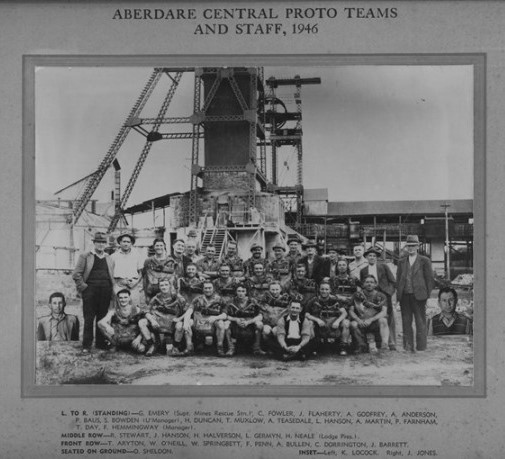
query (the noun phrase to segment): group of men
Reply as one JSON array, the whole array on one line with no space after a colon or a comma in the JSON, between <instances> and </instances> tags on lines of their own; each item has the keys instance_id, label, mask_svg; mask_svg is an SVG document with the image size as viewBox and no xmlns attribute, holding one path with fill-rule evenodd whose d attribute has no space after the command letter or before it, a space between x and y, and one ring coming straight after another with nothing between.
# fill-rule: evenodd
<instances>
[{"instance_id":1,"label":"group of men","mask_svg":"<svg viewBox=\"0 0 505 459\"><path fill-rule=\"evenodd\" d=\"M250 258L244 261L238 256L236 244L229 242L225 255L220 260L213 245L207 246L202 257L196 254L196 244L178 239L172 244L172 254L168 256L163 239L154 240L155 255L143 261L132 247L135 243L134 235L125 233L116 238L120 248L112 256L106 253L107 237L98 231L93 238L93 250L79 256L73 275L76 287L82 298L84 323L82 343L84 353L90 352L94 339L96 348L109 349L127 348L149 356L158 353L186 357L206 346L212 346L219 356L233 356L239 346L257 355L272 354L284 360L304 359L326 348L345 356L349 352L375 352L396 349L396 331L392 298L395 291L401 307L404 349L412 352L425 350L427 345L426 304L434 285L430 259L419 254L418 236L408 236L406 243L407 256L399 260L396 278L386 264L378 262L379 253L373 247L367 250L360 244L354 246L352 263L334 247L328 247L326 256L318 256L316 243L304 243L302 255L300 239L290 239L287 245L275 244L272 259L264 258L262 245L252 244ZM65 297L56 291L49 299L51 314L39 320L38 337L42 340L79 340L79 324L77 317L64 313ZM453 289L440 290L439 301L442 312L433 319L433 333L438 334L462 332L466 319L456 313L457 294ZM416 329L415 338L412 325L414 320Z\"/></svg>"}]
</instances>

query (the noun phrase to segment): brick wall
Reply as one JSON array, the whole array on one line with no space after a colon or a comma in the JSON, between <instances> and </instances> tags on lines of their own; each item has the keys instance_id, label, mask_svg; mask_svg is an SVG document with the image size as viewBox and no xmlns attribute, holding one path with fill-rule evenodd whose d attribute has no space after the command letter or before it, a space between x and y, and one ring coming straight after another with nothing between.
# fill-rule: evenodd
<instances>
[{"instance_id":1,"label":"brick wall","mask_svg":"<svg viewBox=\"0 0 505 459\"><path fill-rule=\"evenodd\" d=\"M243 190L247 189L249 180L249 174L245 172L205 172L203 179L203 188L209 190L223 190L234 189Z\"/></svg>"}]
</instances>

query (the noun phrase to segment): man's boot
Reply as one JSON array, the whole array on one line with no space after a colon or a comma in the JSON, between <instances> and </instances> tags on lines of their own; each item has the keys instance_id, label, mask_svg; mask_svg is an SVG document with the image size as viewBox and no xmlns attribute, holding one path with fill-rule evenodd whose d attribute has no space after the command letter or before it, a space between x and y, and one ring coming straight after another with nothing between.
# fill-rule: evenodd
<instances>
[{"instance_id":1,"label":"man's boot","mask_svg":"<svg viewBox=\"0 0 505 459\"><path fill-rule=\"evenodd\" d=\"M156 345L154 341L152 340L148 340L146 344L146 346L147 350L145 355L149 357L153 355L155 353L156 349Z\"/></svg>"},{"instance_id":2,"label":"man's boot","mask_svg":"<svg viewBox=\"0 0 505 459\"><path fill-rule=\"evenodd\" d=\"M255 339L253 347L253 355L258 356L266 355L266 352L261 349L261 340L262 334L261 330L257 329L255 331Z\"/></svg>"},{"instance_id":3,"label":"man's boot","mask_svg":"<svg viewBox=\"0 0 505 459\"><path fill-rule=\"evenodd\" d=\"M235 347L235 340L233 339L229 339L228 342L228 351L226 352L226 356L231 356L235 355L236 350Z\"/></svg>"}]
</instances>

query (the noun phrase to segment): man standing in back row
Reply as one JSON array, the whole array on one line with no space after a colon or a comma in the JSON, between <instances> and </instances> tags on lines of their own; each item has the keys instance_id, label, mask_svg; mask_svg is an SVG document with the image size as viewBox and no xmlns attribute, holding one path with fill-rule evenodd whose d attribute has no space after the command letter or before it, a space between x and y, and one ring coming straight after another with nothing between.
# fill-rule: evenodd
<instances>
[{"instance_id":1,"label":"man standing in back row","mask_svg":"<svg viewBox=\"0 0 505 459\"><path fill-rule=\"evenodd\" d=\"M368 265L368 261L364 256L365 248L364 250L364 245L362 243L354 245L353 250L353 254L355 258L349 265L349 274L356 279L360 280L360 271Z\"/></svg>"},{"instance_id":2,"label":"man standing in back row","mask_svg":"<svg viewBox=\"0 0 505 459\"><path fill-rule=\"evenodd\" d=\"M408 235L406 243L406 248L408 252L408 256L399 260L397 274L397 296L400 303L402 317L403 333L403 345L405 350L413 352L426 350L427 344L426 313L426 303L434 286L434 281L431 261L426 257L418 254L419 246L419 240L417 235ZM412 324L414 318L416 326L416 348L414 348L414 340Z\"/></svg>"},{"instance_id":3,"label":"man standing in back row","mask_svg":"<svg viewBox=\"0 0 505 459\"><path fill-rule=\"evenodd\" d=\"M377 282L377 289L387 297L387 319L389 330L389 350L396 350L396 327L393 307L392 302L392 297L396 288L396 281L394 276L387 264L383 263L377 263L378 258L382 253L372 247L364 254L369 264L360 270L360 279L363 284L367 275L373 275Z\"/></svg>"},{"instance_id":4,"label":"man standing in back row","mask_svg":"<svg viewBox=\"0 0 505 459\"><path fill-rule=\"evenodd\" d=\"M117 294L121 290L126 288L130 291L132 303L137 306L144 302L144 295L141 295L142 283L142 276L144 261L138 252L132 247L135 243L135 237L130 232L124 232L118 236L117 241L120 249L110 256L114 263L114 293Z\"/></svg>"},{"instance_id":5,"label":"man standing in back row","mask_svg":"<svg viewBox=\"0 0 505 459\"><path fill-rule=\"evenodd\" d=\"M93 342L93 334L96 340L95 344L97 348L106 349L105 336L98 330L98 322L107 315L111 299L114 276L114 263L111 257L105 253L105 248L107 244L107 240L106 235L102 232L97 232L93 238L94 248L90 251L80 255L73 273L72 277L75 282L77 290L81 295L83 302L83 315L84 319L83 340L83 353L89 353Z\"/></svg>"}]
</instances>

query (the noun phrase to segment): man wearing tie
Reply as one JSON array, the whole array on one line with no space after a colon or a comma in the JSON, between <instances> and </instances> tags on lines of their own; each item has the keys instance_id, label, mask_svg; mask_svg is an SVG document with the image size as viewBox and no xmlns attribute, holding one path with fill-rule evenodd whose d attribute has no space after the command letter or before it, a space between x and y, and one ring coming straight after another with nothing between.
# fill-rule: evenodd
<instances>
[{"instance_id":1,"label":"man wearing tie","mask_svg":"<svg viewBox=\"0 0 505 459\"><path fill-rule=\"evenodd\" d=\"M427 344L426 313L426 303L434 286L434 281L432 267L430 259L419 254L419 240L417 235L407 235L406 248L409 255L399 260L397 274L397 296L399 300L401 309L403 330L403 341L404 349L413 352L426 350ZM416 347L414 350L414 340L412 324L413 319L415 320L416 330Z\"/></svg>"}]
</instances>

